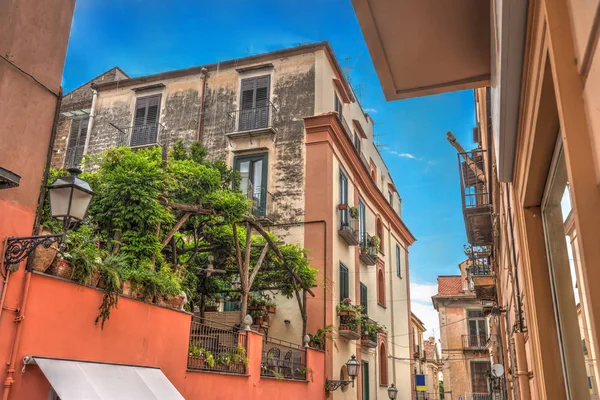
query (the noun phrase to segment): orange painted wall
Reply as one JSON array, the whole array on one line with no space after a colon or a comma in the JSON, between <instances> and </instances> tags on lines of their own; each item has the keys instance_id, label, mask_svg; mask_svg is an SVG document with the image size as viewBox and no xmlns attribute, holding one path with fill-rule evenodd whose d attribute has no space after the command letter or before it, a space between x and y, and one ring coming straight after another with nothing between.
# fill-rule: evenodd
<instances>
[{"instance_id":1,"label":"orange painted wall","mask_svg":"<svg viewBox=\"0 0 600 400\"><path fill-rule=\"evenodd\" d=\"M16 364L16 370L21 370L22 358L26 355L151 366L158 366L186 399L227 399L238 398L255 399L279 396L284 392L289 399L324 399L324 352L308 350L307 365L313 372L313 382L293 382L259 378L263 336L250 331L248 339L249 375L245 376L187 371L187 357L191 315L186 313L153 305L123 297L119 299L118 308L113 311L103 330L94 323L102 297L102 292L53 277L34 273L31 277L31 281ZM10 400L47 399L49 384L37 366L28 366L25 374L17 372L10 394Z\"/></svg>"}]
</instances>

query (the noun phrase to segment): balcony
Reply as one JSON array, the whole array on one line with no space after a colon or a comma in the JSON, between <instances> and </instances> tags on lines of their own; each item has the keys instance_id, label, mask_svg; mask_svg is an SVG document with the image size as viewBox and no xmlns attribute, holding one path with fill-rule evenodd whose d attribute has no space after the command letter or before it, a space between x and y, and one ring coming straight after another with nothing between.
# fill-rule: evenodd
<instances>
[{"instance_id":1,"label":"balcony","mask_svg":"<svg viewBox=\"0 0 600 400\"><path fill-rule=\"evenodd\" d=\"M204 323L192 322L190 336L188 362L187 366L189 370L218 371L238 374L245 374L248 361L246 356L247 346L247 337L244 331L239 331L230 326L211 321L205 320Z\"/></svg>"},{"instance_id":2,"label":"balcony","mask_svg":"<svg viewBox=\"0 0 600 400\"><path fill-rule=\"evenodd\" d=\"M362 240L361 239L360 259L365 265L369 266L376 265L377 259L377 254L378 250L373 237L365 233L364 234Z\"/></svg>"},{"instance_id":3,"label":"balcony","mask_svg":"<svg viewBox=\"0 0 600 400\"><path fill-rule=\"evenodd\" d=\"M250 207L250 211L259 221L265 225L268 225L274 223L274 203L276 199L274 195L268 191L263 187L257 187L250 183L249 182L246 192L247 197L251 200Z\"/></svg>"},{"instance_id":4,"label":"balcony","mask_svg":"<svg viewBox=\"0 0 600 400\"><path fill-rule=\"evenodd\" d=\"M338 232L341 237L346 241L348 245L353 246L360 244L359 238L358 219L352 215L353 211L345 204L340 204L338 207L338 212L339 228Z\"/></svg>"},{"instance_id":5,"label":"balcony","mask_svg":"<svg viewBox=\"0 0 600 400\"><path fill-rule=\"evenodd\" d=\"M360 323L359 318L354 312L339 312L339 322L338 335L348 340L356 340L361 338L360 331Z\"/></svg>"},{"instance_id":6,"label":"balcony","mask_svg":"<svg viewBox=\"0 0 600 400\"><path fill-rule=\"evenodd\" d=\"M259 107L232 111L227 114L227 120L226 135L231 138L248 136L251 137L265 135L274 135L277 131L272 127L273 116L278 110L270 101L268 105Z\"/></svg>"},{"instance_id":7,"label":"balcony","mask_svg":"<svg viewBox=\"0 0 600 400\"><path fill-rule=\"evenodd\" d=\"M471 262L469 269L477 299L485 301L495 301L497 297L496 292L496 285L495 278L492 272L491 263L491 246L473 246L468 248L467 253Z\"/></svg>"},{"instance_id":8,"label":"balcony","mask_svg":"<svg viewBox=\"0 0 600 400\"><path fill-rule=\"evenodd\" d=\"M159 123L151 123L153 124L138 125L122 128L114 126L121 134L118 138L116 145L119 146L127 146L133 148L143 148L158 145L160 137L166 127Z\"/></svg>"},{"instance_id":9,"label":"balcony","mask_svg":"<svg viewBox=\"0 0 600 400\"><path fill-rule=\"evenodd\" d=\"M458 154L463 212L468 241L474 246L481 246L490 245L493 241L492 203L489 189L490 183L486 173L487 169L486 161L487 159L487 151L483 150L474 150L472 151Z\"/></svg>"},{"instance_id":10,"label":"balcony","mask_svg":"<svg viewBox=\"0 0 600 400\"><path fill-rule=\"evenodd\" d=\"M367 348L376 348L377 346L378 326L377 322L371 319L364 315L362 320L361 335L361 346Z\"/></svg>"},{"instance_id":11,"label":"balcony","mask_svg":"<svg viewBox=\"0 0 600 400\"><path fill-rule=\"evenodd\" d=\"M477 335L462 335L462 343L463 351L487 351L487 347L488 335L486 334L481 334Z\"/></svg>"}]
</instances>

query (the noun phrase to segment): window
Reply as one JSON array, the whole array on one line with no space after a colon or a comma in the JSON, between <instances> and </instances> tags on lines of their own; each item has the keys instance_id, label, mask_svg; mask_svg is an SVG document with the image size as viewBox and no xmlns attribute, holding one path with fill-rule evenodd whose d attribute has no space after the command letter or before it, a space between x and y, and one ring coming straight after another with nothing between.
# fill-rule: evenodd
<instances>
[{"instance_id":1,"label":"window","mask_svg":"<svg viewBox=\"0 0 600 400\"><path fill-rule=\"evenodd\" d=\"M371 177L375 182L377 185L377 168L373 160L370 160L370 175Z\"/></svg>"},{"instance_id":2,"label":"window","mask_svg":"<svg viewBox=\"0 0 600 400\"><path fill-rule=\"evenodd\" d=\"M342 117L343 103L341 102L337 93L334 93L334 111L335 111L339 114L340 120Z\"/></svg>"},{"instance_id":3,"label":"window","mask_svg":"<svg viewBox=\"0 0 600 400\"><path fill-rule=\"evenodd\" d=\"M487 327L486 320L484 314L482 310L467 310L468 323L469 341L469 347L484 347L487 342Z\"/></svg>"},{"instance_id":4,"label":"window","mask_svg":"<svg viewBox=\"0 0 600 400\"><path fill-rule=\"evenodd\" d=\"M362 399L364 400L368 400L370 399L369 372L369 366L368 362L364 361L362 361Z\"/></svg>"},{"instance_id":5,"label":"window","mask_svg":"<svg viewBox=\"0 0 600 400\"><path fill-rule=\"evenodd\" d=\"M158 125L160 113L161 95L154 95L152 96L142 97L137 99L136 103L134 119L134 124L131 135L130 142L130 147L144 146L158 143Z\"/></svg>"},{"instance_id":6,"label":"window","mask_svg":"<svg viewBox=\"0 0 600 400\"><path fill-rule=\"evenodd\" d=\"M264 128L268 127L269 117L269 97L270 75L256 77L243 79L241 83L241 93L240 108L238 126L239 131Z\"/></svg>"},{"instance_id":7,"label":"window","mask_svg":"<svg viewBox=\"0 0 600 400\"><path fill-rule=\"evenodd\" d=\"M401 249L399 245L397 243L396 246L396 268L397 276L401 278L402 277L401 270Z\"/></svg>"},{"instance_id":8,"label":"window","mask_svg":"<svg viewBox=\"0 0 600 400\"><path fill-rule=\"evenodd\" d=\"M340 200L339 198L340 204L348 204L348 179L347 177L341 168L340 167L339 174L339 187L340 193L339 191Z\"/></svg>"},{"instance_id":9,"label":"window","mask_svg":"<svg viewBox=\"0 0 600 400\"><path fill-rule=\"evenodd\" d=\"M491 370L491 364L488 362L475 361L471 361L471 376L472 392L475 393L488 394L488 385L487 378L486 374Z\"/></svg>"},{"instance_id":10,"label":"window","mask_svg":"<svg viewBox=\"0 0 600 400\"><path fill-rule=\"evenodd\" d=\"M387 348L384 342L381 342L379 346L379 355L380 377L380 385L384 386L388 386L388 359Z\"/></svg>"},{"instance_id":11,"label":"window","mask_svg":"<svg viewBox=\"0 0 600 400\"><path fill-rule=\"evenodd\" d=\"M393 195L391 191L388 191L388 200L390 205L393 205Z\"/></svg>"},{"instance_id":12,"label":"window","mask_svg":"<svg viewBox=\"0 0 600 400\"><path fill-rule=\"evenodd\" d=\"M381 219L382 218L377 217L376 222L376 235L379 237L380 241L380 245L379 249L380 253L384 254L384 236L383 225Z\"/></svg>"},{"instance_id":13,"label":"window","mask_svg":"<svg viewBox=\"0 0 600 400\"><path fill-rule=\"evenodd\" d=\"M240 173L240 184L239 189L249 197L253 202L253 214L257 216L264 216L266 212L267 190L267 175L268 169L267 165L268 157L266 153L238 156L234 160L234 169Z\"/></svg>"},{"instance_id":14,"label":"window","mask_svg":"<svg viewBox=\"0 0 600 400\"><path fill-rule=\"evenodd\" d=\"M361 281L360 286L360 303L363 309L362 313L365 315L368 315L368 290L366 285L364 285Z\"/></svg>"},{"instance_id":15,"label":"window","mask_svg":"<svg viewBox=\"0 0 600 400\"><path fill-rule=\"evenodd\" d=\"M356 149L359 154L361 154L361 137L356 133L358 132L354 131L354 144Z\"/></svg>"},{"instance_id":16,"label":"window","mask_svg":"<svg viewBox=\"0 0 600 400\"><path fill-rule=\"evenodd\" d=\"M349 272L347 267L342 263L340 263L340 302L344 300L342 299L349 298Z\"/></svg>"},{"instance_id":17,"label":"window","mask_svg":"<svg viewBox=\"0 0 600 400\"><path fill-rule=\"evenodd\" d=\"M361 199L359 199L359 204L358 208L359 214L359 237L361 242L361 246L366 246L366 209L365 205Z\"/></svg>"},{"instance_id":18,"label":"window","mask_svg":"<svg viewBox=\"0 0 600 400\"><path fill-rule=\"evenodd\" d=\"M385 281L383 268L380 268L378 264L377 279L377 298L378 304L384 307L385 307Z\"/></svg>"},{"instance_id":19,"label":"window","mask_svg":"<svg viewBox=\"0 0 600 400\"><path fill-rule=\"evenodd\" d=\"M75 167L80 165L83 156L87 134L89 118L83 118L79 119L75 119L71 120L71 127L65 158L64 167Z\"/></svg>"}]
</instances>

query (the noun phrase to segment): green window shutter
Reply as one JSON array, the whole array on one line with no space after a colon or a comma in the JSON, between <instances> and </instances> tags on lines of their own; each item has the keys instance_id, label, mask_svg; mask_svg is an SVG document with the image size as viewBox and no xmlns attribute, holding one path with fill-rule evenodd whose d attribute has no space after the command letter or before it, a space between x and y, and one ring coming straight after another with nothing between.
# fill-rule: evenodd
<instances>
[{"instance_id":1,"label":"green window shutter","mask_svg":"<svg viewBox=\"0 0 600 400\"><path fill-rule=\"evenodd\" d=\"M367 286L362 283L360 283L360 303L363 308L363 314L368 314L368 290Z\"/></svg>"},{"instance_id":2,"label":"green window shutter","mask_svg":"<svg viewBox=\"0 0 600 400\"><path fill-rule=\"evenodd\" d=\"M344 264L340 263L340 302L344 299L349 297L349 273L348 269Z\"/></svg>"}]
</instances>

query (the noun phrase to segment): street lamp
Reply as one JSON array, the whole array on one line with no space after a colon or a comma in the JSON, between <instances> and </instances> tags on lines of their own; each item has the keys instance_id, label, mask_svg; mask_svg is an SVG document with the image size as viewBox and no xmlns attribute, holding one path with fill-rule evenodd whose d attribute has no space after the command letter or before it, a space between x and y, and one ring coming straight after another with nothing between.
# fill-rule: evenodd
<instances>
[{"instance_id":1,"label":"street lamp","mask_svg":"<svg viewBox=\"0 0 600 400\"><path fill-rule=\"evenodd\" d=\"M59 177L52 185L48 186L51 216L64 222L63 233L58 234L42 235L23 237L11 237L7 238L3 262L8 265L11 264L18 264L30 255L37 246L41 244L47 248L57 241L61 238L61 246L64 246L65 239L67 231L72 222L79 222L83 220L88 209L92 198L94 194L89 184L78 177L81 172L78 168L69 168L70 176Z\"/></svg>"},{"instance_id":2,"label":"street lamp","mask_svg":"<svg viewBox=\"0 0 600 400\"><path fill-rule=\"evenodd\" d=\"M347 361L346 365L348 374L351 380L332 380L326 379L326 386L328 386L330 391L334 391L341 387L345 387L352 382L352 387L354 387L354 379L358 376L360 364L356 358L353 354L350 359Z\"/></svg>"},{"instance_id":3,"label":"street lamp","mask_svg":"<svg viewBox=\"0 0 600 400\"><path fill-rule=\"evenodd\" d=\"M395 400L397 398L398 390L393 383L387 389L389 399L391 400Z\"/></svg>"}]
</instances>

